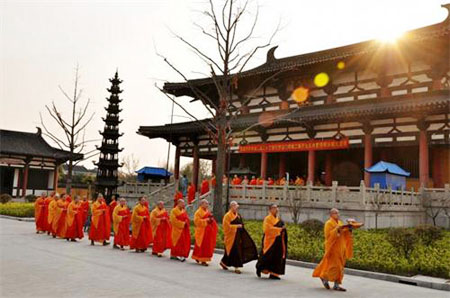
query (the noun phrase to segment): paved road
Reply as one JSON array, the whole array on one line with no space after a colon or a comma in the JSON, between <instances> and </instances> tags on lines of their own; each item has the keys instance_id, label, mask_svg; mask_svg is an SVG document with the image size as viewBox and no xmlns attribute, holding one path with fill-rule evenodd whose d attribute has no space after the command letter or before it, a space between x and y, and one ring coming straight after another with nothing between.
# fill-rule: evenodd
<instances>
[{"instance_id":1,"label":"paved road","mask_svg":"<svg viewBox=\"0 0 450 298\"><path fill-rule=\"evenodd\" d=\"M186 297L259 297L376 297L415 298L450 297L450 293L446 292L347 275L343 284L349 291L345 293L329 291L322 288L319 280L311 278L311 269L288 266L286 276L280 281L257 278L254 272L254 263L247 264L241 275L221 270L218 265L221 256L216 255L210 267L204 267L197 265L190 260L185 263L169 260L166 253L164 258L153 257L148 254L137 254L133 252L114 250L110 247L90 246L86 239L77 243L72 243L42 235L34 234L34 223L0 219L0 252L1 256L0 297Z\"/></svg>"}]
</instances>

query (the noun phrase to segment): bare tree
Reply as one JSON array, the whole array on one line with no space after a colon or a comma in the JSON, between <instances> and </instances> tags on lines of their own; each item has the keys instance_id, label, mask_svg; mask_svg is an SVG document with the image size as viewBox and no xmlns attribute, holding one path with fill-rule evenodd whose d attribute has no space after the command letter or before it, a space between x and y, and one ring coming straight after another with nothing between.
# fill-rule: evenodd
<instances>
[{"instance_id":1,"label":"bare tree","mask_svg":"<svg viewBox=\"0 0 450 298\"><path fill-rule=\"evenodd\" d=\"M295 196L291 196L288 192L288 198L289 208L291 212L291 216L293 221L293 223L298 224L300 219L301 212L303 205L303 196L300 189L295 194Z\"/></svg>"},{"instance_id":2,"label":"bare tree","mask_svg":"<svg viewBox=\"0 0 450 298\"><path fill-rule=\"evenodd\" d=\"M75 77L73 91L71 96L60 86L58 86L63 95L71 104L71 108L68 113L69 117L63 118L63 111L56 106L53 100L51 106L45 105L46 110L50 116L56 123L59 127L59 131L52 131L45 125L41 112L40 115L40 121L45 131L44 135L48 136L61 150L68 150L70 154L66 184L66 192L71 193L73 173L73 167L83 160L89 159L97 154L96 149L86 152L85 151L87 144L99 140L86 140L85 137L86 128L93 118L95 113L88 115L88 110L90 103L90 98L85 103L81 102L83 89L79 89L79 67L77 64L75 71ZM80 153L84 155L82 159L75 160Z\"/></svg>"},{"instance_id":3,"label":"bare tree","mask_svg":"<svg viewBox=\"0 0 450 298\"><path fill-rule=\"evenodd\" d=\"M137 172L139 166L140 160L132 154L126 156L122 158L122 162L123 166L120 170L119 175L121 176L121 180L123 180L129 182L135 181L136 174L136 170Z\"/></svg>"},{"instance_id":4,"label":"bare tree","mask_svg":"<svg viewBox=\"0 0 450 298\"><path fill-rule=\"evenodd\" d=\"M439 215L443 213L445 216L449 216L450 202L450 197L446 196L445 194L441 197L436 196L433 200L433 193L422 190L422 203L425 210L426 216L432 220L434 226L438 225L436 221Z\"/></svg>"},{"instance_id":5,"label":"bare tree","mask_svg":"<svg viewBox=\"0 0 450 298\"><path fill-rule=\"evenodd\" d=\"M216 160L217 164L215 175L217 184L214 190L214 217L220 221L224 213L223 188L222 178L225 173L225 157L232 135L231 123L232 119L241 113L254 96L263 86L268 79L264 81L254 90L254 94L246 96L246 100L238 109L232 103L233 89L237 82L239 75L258 51L270 46L275 35L279 30L279 24L266 41L259 45L252 45L255 29L258 23L259 7L256 7L255 13L251 15L249 7L249 1L225 0L219 9L214 6L213 0L209 0L208 9L202 13L209 25L193 24L199 29L207 41L214 42L216 49L215 54L210 54L203 50L200 43L196 45L175 33L175 37L198 56L208 67L215 89L214 95L207 94L188 80L181 70L168 60L164 55L158 54L174 71L180 75L189 87L196 98L201 100L206 110L211 114L212 118L209 122L200 121L182 105L178 103L160 87L156 87L178 106L188 115L197 121L210 136L217 146ZM246 16L250 16L250 27L242 24Z\"/></svg>"}]
</instances>

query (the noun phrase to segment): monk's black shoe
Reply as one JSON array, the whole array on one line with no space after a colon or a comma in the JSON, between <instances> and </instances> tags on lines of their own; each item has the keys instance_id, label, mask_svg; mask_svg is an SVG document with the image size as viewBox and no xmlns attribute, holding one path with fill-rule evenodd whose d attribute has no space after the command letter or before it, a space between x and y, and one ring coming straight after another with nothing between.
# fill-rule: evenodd
<instances>
[{"instance_id":1,"label":"monk's black shoe","mask_svg":"<svg viewBox=\"0 0 450 298\"><path fill-rule=\"evenodd\" d=\"M176 257L171 256L170 259L173 260L178 260L178 258Z\"/></svg>"},{"instance_id":2,"label":"monk's black shoe","mask_svg":"<svg viewBox=\"0 0 450 298\"><path fill-rule=\"evenodd\" d=\"M326 289L330 289L330 286L328 281L323 279L321 279L323 285Z\"/></svg>"},{"instance_id":3,"label":"monk's black shoe","mask_svg":"<svg viewBox=\"0 0 450 298\"><path fill-rule=\"evenodd\" d=\"M95 241L91 240L91 245L94 246L94 242Z\"/></svg>"},{"instance_id":4,"label":"monk's black shoe","mask_svg":"<svg viewBox=\"0 0 450 298\"><path fill-rule=\"evenodd\" d=\"M261 270L257 269L256 272L256 274L260 279L261 275Z\"/></svg>"},{"instance_id":5,"label":"monk's black shoe","mask_svg":"<svg viewBox=\"0 0 450 298\"><path fill-rule=\"evenodd\" d=\"M103 244L103 246L106 246L110 244L109 242L104 241Z\"/></svg>"},{"instance_id":6,"label":"monk's black shoe","mask_svg":"<svg viewBox=\"0 0 450 298\"><path fill-rule=\"evenodd\" d=\"M269 277L269 279L276 280L280 280L280 277L270 274Z\"/></svg>"}]
</instances>

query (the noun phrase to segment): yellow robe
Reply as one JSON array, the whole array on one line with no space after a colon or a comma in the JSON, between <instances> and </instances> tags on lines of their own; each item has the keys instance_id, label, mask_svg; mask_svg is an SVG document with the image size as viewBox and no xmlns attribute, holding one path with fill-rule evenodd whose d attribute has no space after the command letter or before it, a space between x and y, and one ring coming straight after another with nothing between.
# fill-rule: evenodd
<instances>
[{"instance_id":1,"label":"yellow robe","mask_svg":"<svg viewBox=\"0 0 450 298\"><path fill-rule=\"evenodd\" d=\"M205 232L205 228L206 228L208 224L208 220L203 218L206 214L206 212L203 208L199 207L197 211L195 212L194 217L195 232L194 235L197 246L201 246L204 236Z\"/></svg>"},{"instance_id":2,"label":"yellow robe","mask_svg":"<svg viewBox=\"0 0 450 298\"><path fill-rule=\"evenodd\" d=\"M263 248L263 252L264 254L268 251L275 241L276 237L277 237L281 234L282 228L280 227L275 227L275 226L278 222L280 219L276 217L275 217L271 214L269 214L269 215L265 217L263 224L264 238Z\"/></svg>"},{"instance_id":3,"label":"yellow robe","mask_svg":"<svg viewBox=\"0 0 450 298\"><path fill-rule=\"evenodd\" d=\"M222 224L224 236L224 241L226 253L229 255L233 246L236 234L237 228L238 230L237 225L232 225L231 222L237 218L238 214L236 213L231 212L233 211L228 211L223 218L223 222Z\"/></svg>"},{"instance_id":4,"label":"yellow robe","mask_svg":"<svg viewBox=\"0 0 450 298\"><path fill-rule=\"evenodd\" d=\"M325 253L322 260L313 272L313 277L319 277L325 280L341 284L343 278L346 259L352 258L353 252L353 244L351 232L346 227L339 232L338 231L338 227L344 224L331 218L325 223L324 231L325 237Z\"/></svg>"},{"instance_id":5,"label":"yellow robe","mask_svg":"<svg viewBox=\"0 0 450 298\"><path fill-rule=\"evenodd\" d=\"M180 210L177 206L171 210L170 216L170 220L172 227L172 242L174 246L177 244L180 237L183 231L184 227L186 223L185 222L178 219L176 218L180 215L185 211L184 209Z\"/></svg>"},{"instance_id":6,"label":"yellow robe","mask_svg":"<svg viewBox=\"0 0 450 298\"><path fill-rule=\"evenodd\" d=\"M144 212L147 208L144 206L140 204L138 204L133 208L131 220L132 226L132 237L136 239L137 238L138 238L141 226L144 220L143 216L139 215L139 213Z\"/></svg>"},{"instance_id":7,"label":"yellow robe","mask_svg":"<svg viewBox=\"0 0 450 298\"><path fill-rule=\"evenodd\" d=\"M48 224L52 227L53 227L53 223L55 216L57 205L57 200L54 200L54 199L49 203L48 208Z\"/></svg>"},{"instance_id":8,"label":"yellow robe","mask_svg":"<svg viewBox=\"0 0 450 298\"><path fill-rule=\"evenodd\" d=\"M119 203L114 209L112 214L113 226L114 233L117 235L118 234L119 226L122 220L123 216L118 215L119 212L123 210L127 210L128 209L127 205L125 205L122 207Z\"/></svg>"}]
</instances>

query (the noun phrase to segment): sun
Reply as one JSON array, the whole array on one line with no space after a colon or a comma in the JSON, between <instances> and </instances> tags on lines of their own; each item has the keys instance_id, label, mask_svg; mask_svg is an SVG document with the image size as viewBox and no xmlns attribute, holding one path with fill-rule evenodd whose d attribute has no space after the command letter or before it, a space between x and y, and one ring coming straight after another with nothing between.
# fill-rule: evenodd
<instances>
[{"instance_id":1,"label":"sun","mask_svg":"<svg viewBox=\"0 0 450 298\"><path fill-rule=\"evenodd\" d=\"M405 31L395 30L392 28L389 29L391 30L384 30L384 31L379 33L376 39L381 42L384 43L391 43L391 44L395 43L403 36L404 32Z\"/></svg>"}]
</instances>

